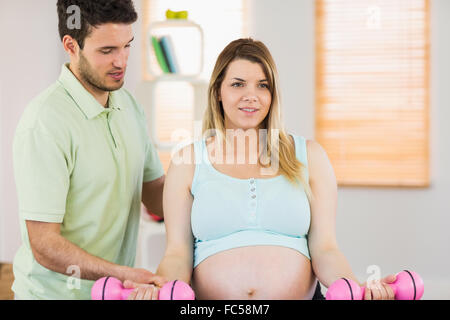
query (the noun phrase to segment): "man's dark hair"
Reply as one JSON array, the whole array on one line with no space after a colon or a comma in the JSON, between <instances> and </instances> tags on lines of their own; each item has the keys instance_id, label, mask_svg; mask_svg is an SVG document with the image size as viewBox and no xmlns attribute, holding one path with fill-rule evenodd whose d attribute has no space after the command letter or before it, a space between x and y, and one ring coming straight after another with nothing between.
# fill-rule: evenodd
<instances>
[{"instance_id":1,"label":"man's dark hair","mask_svg":"<svg viewBox=\"0 0 450 320\"><path fill-rule=\"evenodd\" d=\"M137 15L132 0L57 0L57 10L59 21L58 27L61 41L65 35L69 35L76 40L80 48L83 49L85 38L91 33L92 28L106 23L120 23L131 24L137 20ZM73 25L68 24L68 20L72 18L74 13L71 6L78 6L80 15L79 19L80 23L77 27L73 27Z\"/></svg>"}]
</instances>

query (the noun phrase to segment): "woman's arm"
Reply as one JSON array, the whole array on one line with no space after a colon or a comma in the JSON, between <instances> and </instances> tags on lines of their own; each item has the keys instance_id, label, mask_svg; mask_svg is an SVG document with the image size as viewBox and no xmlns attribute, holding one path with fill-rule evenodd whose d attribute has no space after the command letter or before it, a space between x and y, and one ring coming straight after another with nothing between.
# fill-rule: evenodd
<instances>
[{"instance_id":1,"label":"woman's arm","mask_svg":"<svg viewBox=\"0 0 450 320\"><path fill-rule=\"evenodd\" d=\"M311 202L311 223L308 235L308 243L312 261L312 266L315 274L321 283L327 287L340 278L347 278L355 281L361 286L365 285L356 279L347 260L338 247L336 239L335 226L337 203L337 187L336 178L332 166L324 149L316 142L307 140L308 163L310 178L310 184L313 195ZM389 275L381 280L379 285L371 287L366 287L364 295L364 300L394 299L394 294L392 288L387 284L395 281L395 275Z\"/></svg>"},{"instance_id":2,"label":"woman's arm","mask_svg":"<svg viewBox=\"0 0 450 320\"><path fill-rule=\"evenodd\" d=\"M312 261L312 265L314 272L322 284L328 287L336 280L343 277L354 280L359 283L354 275L348 262L338 247L336 239L335 227L335 223L337 204L337 187L336 178L331 164L324 149L315 141L307 140L308 165L310 180L310 184L313 196L310 204L311 208L311 223L308 235L308 243Z\"/></svg>"},{"instance_id":3,"label":"woman's arm","mask_svg":"<svg viewBox=\"0 0 450 320\"><path fill-rule=\"evenodd\" d=\"M191 227L191 211L193 199L190 189L195 171L193 144L191 144L177 152L172 159L166 178L163 195L163 203L166 232L166 249L165 254L157 270L157 274L169 280L181 280L189 284L191 280L193 265L193 237Z\"/></svg>"}]
</instances>

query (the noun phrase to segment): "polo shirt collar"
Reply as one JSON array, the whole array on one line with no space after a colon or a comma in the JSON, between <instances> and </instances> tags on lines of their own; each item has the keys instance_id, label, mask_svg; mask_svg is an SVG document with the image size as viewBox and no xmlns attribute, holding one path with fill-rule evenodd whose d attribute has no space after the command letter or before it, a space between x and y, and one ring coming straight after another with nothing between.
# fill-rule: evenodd
<instances>
[{"instance_id":1,"label":"polo shirt collar","mask_svg":"<svg viewBox=\"0 0 450 320\"><path fill-rule=\"evenodd\" d=\"M69 69L69 64L64 64L62 67L61 73L58 81L60 82L69 94L73 99L79 108L89 120L94 118L103 112L110 112L114 110L120 110L126 105L121 103L120 98L117 91L111 91L109 94L108 104L109 108L104 107L96 100L92 94L87 91L75 76Z\"/></svg>"}]
</instances>

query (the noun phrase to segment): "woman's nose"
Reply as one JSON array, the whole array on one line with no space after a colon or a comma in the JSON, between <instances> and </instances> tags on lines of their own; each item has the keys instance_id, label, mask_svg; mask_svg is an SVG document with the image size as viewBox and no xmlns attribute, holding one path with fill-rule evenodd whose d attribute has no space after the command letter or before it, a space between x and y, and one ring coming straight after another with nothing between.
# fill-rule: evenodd
<instances>
[{"instance_id":1,"label":"woman's nose","mask_svg":"<svg viewBox=\"0 0 450 320\"><path fill-rule=\"evenodd\" d=\"M254 90L250 89L248 89L247 92L244 93L243 98L242 96L243 101L250 102L256 102L258 99L256 94Z\"/></svg>"},{"instance_id":2,"label":"woman's nose","mask_svg":"<svg viewBox=\"0 0 450 320\"><path fill-rule=\"evenodd\" d=\"M248 102L255 102L259 99L256 96L252 95L253 96L247 95L243 97L242 96L242 100Z\"/></svg>"}]
</instances>

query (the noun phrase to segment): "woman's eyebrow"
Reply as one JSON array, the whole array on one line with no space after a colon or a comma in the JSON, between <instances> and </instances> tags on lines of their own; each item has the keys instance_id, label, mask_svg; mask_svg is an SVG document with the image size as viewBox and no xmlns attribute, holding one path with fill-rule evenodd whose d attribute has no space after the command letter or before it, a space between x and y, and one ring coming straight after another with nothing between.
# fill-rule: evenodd
<instances>
[{"instance_id":1,"label":"woman's eyebrow","mask_svg":"<svg viewBox=\"0 0 450 320\"><path fill-rule=\"evenodd\" d=\"M231 79L233 80L237 80L238 81L245 82L247 81L240 78L235 77ZM257 81L259 82L268 82L268 80L266 79L262 79L262 80Z\"/></svg>"}]
</instances>

